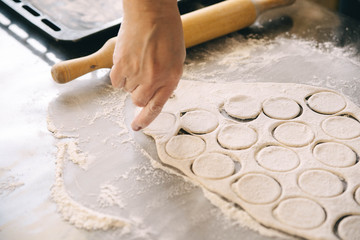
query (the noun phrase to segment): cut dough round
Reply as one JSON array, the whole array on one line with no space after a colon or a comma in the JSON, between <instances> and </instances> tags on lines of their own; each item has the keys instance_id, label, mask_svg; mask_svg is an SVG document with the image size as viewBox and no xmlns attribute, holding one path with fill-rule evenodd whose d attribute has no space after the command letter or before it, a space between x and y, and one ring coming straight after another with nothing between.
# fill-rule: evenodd
<instances>
[{"instance_id":1,"label":"cut dough round","mask_svg":"<svg viewBox=\"0 0 360 240\"><path fill-rule=\"evenodd\" d=\"M277 127L276 127L273 134L276 140L288 146L296 147L300 147L305 146L311 143L311 142L314 138L314 134L310 127L305 124L296 122L288 122L286 123L281 124Z\"/></svg>"},{"instance_id":2,"label":"cut dough round","mask_svg":"<svg viewBox=\"0 0 360 240\"><path fill-rule=\"evenodd\" d=\"M259 151L257 155L257 160L259 164L260 165L265 168L272 171L277 171L281 172L285 171L289 171L295 168L299 165L299 159L296 153L293 151L289 149L283 147L277 146L267 146Z\"/></svg>"},{"instance_id":3,"label":"cut dough round","mask_svg":"<svg viewBox=\"0 0 360 240\"><path fill-rule=\"evenodd\" d=\"M228 149L236 150L245 149L251 147L257 140L257 135L256 131L249 127L244 125L238 124L230 124L232 125L228 125L221 129L218 135L218 141L221 146Z\"/></svg>"},{"instance_id":4,"label":"cut dough round","mask_svg":"<svg viewBox=\"0 0 360 240\"><path fill-rule=\"evenodd\" d=\"M274 216L281 222L296 228L305 229L311 229L320 226L325 220L326 214L323 208L316 202L306 198L291 198L281 201L280 203L274 210Z\"/></svg>"},{"instance_id":5,"label":"cut dough round","mask_svg":"<svg viewBox=\"0 0 360 240\"><path fill-rule=\"evenodd\" d=\"M227 100L224 106L225 111L231 116L235 118L242 119L252 119L257 117L261 111L261 104L256 99L249 96L242 95L238 95L230 98Z\"/></svg>"},{"instance_id":6,"label":"cut dough round","mask_svg":"<svg viewBox=\"0 0 360 240\"><path fill-rule=\"evenodd\" d=\"M171 113L163 112L162 111L148 127L146 127L145 131L150 132L168 132L174 127L176 120L176 116Z\"/></svg>"},{"instance_id":7,"label":"cut dough round","mask_svg":"<svg viewBox=\"0 0 360 240\"><path fill-rule=\"evenodd\" d=\"M199 137L188 135L176 135L178 136L173 136L168 142L166 145L166 152L172 157L178 159L183 159L192 158L197 156L201 154L205 149L206 145L204 141Z\"/></svg>"},{"instance_id":8,"label":"cut dough round","mask_svg":"<svg viewBox=\"0 0 360 240\"><path fill-rule=\"evenodd\" d=\"M297 102L289 98L282 97L279 97L275 98L271 98L266 100L263 104L263 110L266 115L270 117L275 119L279 119L283 120L292 119L299 115L301 109Z\"/></svg>"},{"instance_id":9,"label":"cut dough round","mask_svg":"<svg viewBox=\"0 0 360 240\"><path fill-rule=\"evenodd\" d=\"M349 117L343 116L335 116L333 117L327 118L327 119L323 121L322 126L323 130L329 135L336 138L341 139L351 139L360 136L360 123L354 119Z\"/></svg>"},{"instance_id":10,"label":"cut dough round","mask_svg":"<svg viewBox=\"0 0 360 240\"><path fill-rule=\"evenodd\" d=\"M308 100L308 106L313 110L316 112L324 114L334 114L342 110L346 107L346 103L343 97L338 94L331 92L320 92L313 94Z\"/></svg>"},{"instance_id":11,"label":"cut dough round","mask_svg":"<svg viewBox=\"0 0 360 240\"><path fill-rule=\"evenodd\" d=\"M197 134L202 134L211 132L216 129L219 123L217 117L212 113L208 111L204 110L193 110L195 111L190 111L184 114L181 118L181 120L182 128L186 131Z\"/></svg>"},{"instance_id":12,"label":"cut dough round","mask_svg":"<svg viewBox=\"0 0 360 240\"><path fill-rule=\"evenodd\" d=\"M251 173L243 176L236 182L233 185L233 189L239 197L247 202L254 204L265 204L270 203L276 200L280 196L281 192L281 187L277 181L271 177L263 174L257 173Z\"/></svg>"},{"instance_id":13,"label":"cut dough round","mask_svg":"<svg viewBox=\"0 0 360 240\"><path fill-rule=\"evenodd\" d=\"M343 144L332 142L328 142L326 143L322 143L315 146L313 153L315 158L325 164L334 167L348 167L354 165L356 162L356 155L354 151L347 146Z\"/></svg>"},{"instance_id":14,"label":"cut dough round","mask_svg":"<svg viewBox=\"0 0 360 240\"><path fill-rule=\"evenodd\" d=\"M202 155L195 160L192 166L193 171L196 175L201 177L215 179L219 179L227 177L233 174L235 170L235 165L232 159L228 156L223 154L217 153L210 153Z\"/></svg>"},{"instance_id":15,"label":"cut dough round","mask_svg":"<svg viewBox=\"0 0 360 240\"><path fill-rule=\"evenodd\" d=\"M336 196L340 194L344 191L344 187L342 182L339 177L332 173L324 170L309 170L304 172L299 176L298 183L301 189L305 192L311 195L318 197L332 197Z\"/></svg>"},{"instance_id":16,"label":"cut dough round","mask_svg":"<svg viewBox=\"0 0 360 240\"><path fill-rule=\"evenodd\" d=\"M355 200L360 206L360 187L358 187L355 192L354 195Z\"/></svg>"},{"instance_id":17,"label":"cut dough round","mask_svg":"<svg viewBox=\"0 0 360 240\"><path fill-rule=\"evenodd\" d=\"M360 235L360 215L351 215L342 219L338 226L338 233L341 239L348 240L358 240Z\"/></svg>"}]
</instances>

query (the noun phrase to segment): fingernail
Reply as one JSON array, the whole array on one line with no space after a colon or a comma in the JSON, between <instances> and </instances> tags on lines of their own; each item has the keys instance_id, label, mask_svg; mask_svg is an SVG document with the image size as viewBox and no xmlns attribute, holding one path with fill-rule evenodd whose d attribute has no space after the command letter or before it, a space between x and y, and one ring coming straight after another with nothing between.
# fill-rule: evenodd
<instances>
[{"instance_id":1,"label":"fingernail","mask_svg":"<svg viewBox=\"0 0 360 240\"><path fill-rule=\"evenodd\" d=\"M138 131L142 129L142 127L140 126L134 126L133 129L134 131Z\"/></svg>"}]
</instances>

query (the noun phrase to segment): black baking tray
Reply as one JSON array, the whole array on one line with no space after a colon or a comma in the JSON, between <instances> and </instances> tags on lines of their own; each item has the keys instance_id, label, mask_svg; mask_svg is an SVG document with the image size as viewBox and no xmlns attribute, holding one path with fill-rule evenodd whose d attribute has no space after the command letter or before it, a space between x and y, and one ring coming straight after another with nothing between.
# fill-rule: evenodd
<instances>
[{"instance_id":1,"label":"black baking tray","mask_svg":"<svg viewBox=\"0 0 360 240\"><path fill-rule=\"evenodd\" d=\"M121 1L107 0L96 1L94 0L38 0L0 0L0 1L4 3L40 29L52 37L57 40L70 41L77 41L83 38L102 31L120 24L122 20L122 9Z\"/></svg>"},{"instance_id":2,"label":"black baking tray","mask_svg":"<svg viewBox=\"0 0 360 240\"><path fill-rule=\"evenodd\" d=\"M120 25L122 21L122 0L33 0L0 0L3 3L26 19L42 31L56 40L65 41L78 41L84 38ZM215 3L221 2L223 0L178 0L179 9L181 14L187 13Z\"/></svg>"}]
</instances>

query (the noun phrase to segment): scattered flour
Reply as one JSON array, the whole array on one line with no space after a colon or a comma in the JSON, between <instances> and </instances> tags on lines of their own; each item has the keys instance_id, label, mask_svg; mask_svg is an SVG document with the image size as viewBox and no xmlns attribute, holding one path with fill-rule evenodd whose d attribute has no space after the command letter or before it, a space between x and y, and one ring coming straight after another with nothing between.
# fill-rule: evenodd
<instances>
[{"instance_id":1,"label":"scattered flour","mask_svg":"<svg viewBox=\"0 0 360 240\"><path fill-rule=\"evenodd\" d=\"M24 185L24 182L19 181L18 177L11 175L5 174L11 171L10 169L0 168L0 176L1 176L0 181L0 195L1 195L12 192L21 187ZM9 175L5 177L3 177L1 175Z\"/></svg>"},{"instance_id":2,"label":"scattered flour","mask_svg":"<svg viewBox=\"0 0 360 240\"><path fill-rule=\"evenodd\" d=\"M354 79L354 76L359 76L359 63L351 58L350 52L326 43L319 46L314 43L294 38L278 38L270 40L244 39L240 36L227 38L224 45L226 49L219 49L208 46L207 50L202 52L194 52L185 65L184 78L205 81L213 81L220 82L240 80L250 82L261 81L300 82L334 88L352 97L358 90L358 86L354 82L360 79ZM125 226L128 230L130 225L142 226L142 219L131 218L131 220L105 214L84 206L71 198L66 189L63 178L64 173L65 155L82 169L87 170L91 161L92 152L86 153L79 147L79 130L82 126L76 126L71 133L61 131L59 123L54 121L53 116L48 120L48 128L58 140L58 152L56 164L56 179L52 191L52 198L57 203L59 211L64 219L78 227L89 230L104 230ZM117 179L128 180L134 177L138 181L150 181L146 176L157 175L153 179L153 186L169 180L154 171L153 167L183 178L186 184L178 188L172 188L167 198L173 198L193 189L197 184L191 181L178 170L162 164L156 160L135 140L126 123L125 103L128 98L128 94L115 91L109 86L103 88L101 96L90 96L91 100L100 106L93 115L88 115L81 124L94 125L105 119L117 124L121 130L113 134L120 140L114 141L112 137L97 139L91 137L87 138L88 144L97 141L105 145L112 145L114 150L118 144L129 144L134 146L137 151L150 160L152 167L146 166L130 169L124 173L119 174ZM222 199L215 194L203 189L205 196L227 216L242 226L246 226L266 236L286 237L285 235L261 225L252 218L244 211L237 206ZM100 191L96 202L103 208L114 206L121 208L127 208L121 197L122 191L111 182L100 186ZM308 66L320 61L328 71L316 69L307 69L307 75L291 75L290 69L293 63L292 71L305 71ZM285 66L283 77L278 75L279 69L284 67L284 62L291 62ZM153 236L152 230L142 227L146 236ZM349 72L345 73L340 66L345 67ZM336 64L336 68L330 67ZM144 190L140 189L137 194Z\"/></svg>"},{"instance_id":3,"label":"scattered flour","mask_svg":"<svg viewBox=\"0 0 360 240\"><path fill-rule=\"evenodd\" d=\"M121 208L124 208L125 206L121 199L121 193L122 193L119 189L114 186L110 184L104 184L106 185L102 185L100 189L100 193L98 197L98 202L99 204L102 208L114 206L115 205Z\"/></svg>"},{"instance_id":4,"label":"scattered flour","mask_svg":"<svg viewBox=\"0 0 360 240\"><path fill-rule=\"evenodd\" d=\"M65 154L69 154L68 143L58 143L58 151L56 163L56 176L55 183L51 190L51 195L53 200L57 203L58 209L64 219L79 228L82 228L88 230L106 230L114 228L122 227L126 227L129 223L128 221L117 217L104 214L100 213L88 208L73 200L69 195L65 187L63 176Z\"/></svg>"}]
</instances>

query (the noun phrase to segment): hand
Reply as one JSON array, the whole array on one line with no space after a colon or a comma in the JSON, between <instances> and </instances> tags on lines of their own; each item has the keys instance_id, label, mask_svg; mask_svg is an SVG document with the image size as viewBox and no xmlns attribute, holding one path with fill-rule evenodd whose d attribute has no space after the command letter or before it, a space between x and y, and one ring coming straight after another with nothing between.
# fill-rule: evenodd
<instances>
[{"instance_id":1,"label":"hand","mask_svg":"<svg viewBox=\"0 0 360 240\"><path fill-rule=\"evenodd\" d=\"M132 100L135 105L143 108L139 115L135 117L132 123L133 130L137 131L146 127L154 120L161 111L163 106L176 88L182 74L185 57L185 47L182 28L182 24L176 0L123 0L124 16L118 36L113 58L113 66L110 73L111 82L114 87L122 88L131 93Z\"/></svg>"}]
</instances>

